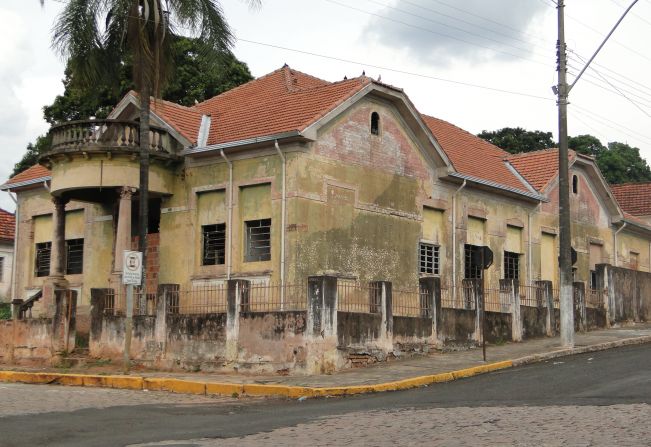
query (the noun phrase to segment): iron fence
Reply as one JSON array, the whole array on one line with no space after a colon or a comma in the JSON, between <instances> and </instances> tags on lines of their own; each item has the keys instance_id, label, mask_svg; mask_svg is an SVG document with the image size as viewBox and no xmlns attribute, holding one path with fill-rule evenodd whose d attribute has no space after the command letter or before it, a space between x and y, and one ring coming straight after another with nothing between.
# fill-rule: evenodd
<instances>
[{"instance_id":1,"label":"iron fence","mask_svg":"<svg viewBox=\"0 0 651 447\"><path fill-rule=\"evenodd\" d=\"M560 309L560 289L554 288L556 289L552 289L552 293L553 303L555 309Z\"/></svg>"},{"instance_id":2,"label":"iron fence","mask_svg":"<svg viewBox=\"0 0 651 447\"><path fill-rule=\"evenodd\" d=\"M292 284L254 283L250 283L242 290L240 306L240 311L245 312L266 312L289 311L305 311L307 308L307 299L308 289L307 282L301 282Z\"/></svg>"},{"instance_id":3,"label":"iron fence","mask_svg":"<svg viewBox=\"0 0 651 447\"><path fill-rule=\"evenodd\" d=\"M216 283L195 284L189 290L168 290L168 312L174 314L196 314L227 313L227 285L222 282Z\"/></svg>"},{"instance_id":4,"label":"iron fence","mask_svg":"<svg viewBox=\"0 0 651 447\"><path fill-rule=\"evenodd\" d=\"M512 292L510 287L496 287L488 286L483 289L484 305L484 310L488 312L507 313L511 313L512 305L512 298L511 296Z\"/></svg>"},{"instance_id":5,"label":"iron fence","mask_svg":"<svg viewBox=\"0 0 651 447\"><path fill-rule=\"evenodd\" d=\"M337 310L342 312L365 313L381 313L382 295L381 285L377 283L361 283L356 281L346 280L337 280Z\"/></svg>"},{"instance_id":6,"label":"iron fence","mask_svg":"<svg viewBox=\"0 0 651 447\"><path fill-rule=\"evenodd\" d=\"M586 295L586 300L585 298L587 308L599 309L604 307L604 299L606 290L602 289L588 289Z\"/></svg>"},{"instance_id":7,"label":"iron fence","mask_svg":"<svg viewBox=\"0 0 651 447\"><path fill-rule=\"evenodd\" d=\"M432 309L431 309L429 296L430 292L422 288L409 290L407 289L396 289L392 291L392 310L393 316L420 317L426 318L432 316Z\"/></svg>"},{"instance_id":8,"label":"iron fence","mask_svg":"<svg viewBox=\"0 0 651 447\"><path fill-rule=\"evenodd\" d=\"M518 287L518 291L520 298L520 305L522 306L542 308L543 307L547 307L547 303L545 297L545 288L534 284L532 285L520 284Z\"/></svg>"},{"instance_id":9,"label":"iron fence","mask_svg":"<svg viewBox=\"0 0 651 447\"><path fill-rule=\"evenodd\" d=\"M463 284L460 286L441 286L441 307L455 309L474 310L476 307L475 290L472 284Z\"/></svg>"},{"instance_id":10,"label":"iron fence","mask_svg":"<svg viewBox=\"0 0 651 447\"><path fill-rule=\"evenodd\" d=\"M134 287L133 296L133 316L153 316L156 312L158 297L156 293L144 293L142 287ZM109 315L126 315L126 307L127 295L126 288L116 290L109 288L104 296L104 314Z\"/></svg>"}]
</instances>

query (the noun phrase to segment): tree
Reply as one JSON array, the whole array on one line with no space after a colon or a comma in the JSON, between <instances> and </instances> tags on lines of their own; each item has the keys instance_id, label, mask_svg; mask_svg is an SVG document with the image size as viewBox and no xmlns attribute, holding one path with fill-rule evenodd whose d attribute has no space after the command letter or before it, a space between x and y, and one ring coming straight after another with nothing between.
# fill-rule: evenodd
<instances>
[{"instance_id":1,"label":"tree","mask_svg":"<svg viewBox=\"0 0 651 447\"><path fill-rule=\"evenodd\" d=\"M510 153L517 153L526 152L555 147L555 143L551 132L535 131L529 131L519 127L514 128L506 127L495 131L487 131L485 130L478 134L479 137Z\"/></svg>"},{"instance_id":2,"label":"tree","mask_svg":"<svg viewBox=\"0 0 651 447\"><path fill-rule=\"evenodd\" d=\"M54 26L53 46L62 56L67 58L72 70L85 85L93 85L103 80L109 85L118 80L124 58L128 57L133 63L133 77L140 101L139 140L140 145L139 230L139 250L145 254L148 223L148 201L150 106L150 94L159 98L163 87L169 79L171 63L170 45L176 29L185 29L198 36L205 47L222 53L228 51L232 43L232 34L219 5L213 0L69 0Z\"/></svg>"},{"instance_id":3,"label":"tree","mask_svg":"<svg viewBox=\"0 0 651 447\"><path fill-rule=\"evenodd\" d=\"M174 72L162 95L164 99L189 106L224 92L253 79L247 64L239 60L230 52L219 54L209 49L207 51L195 38L177 37L172 44ZM115 83L118 87L104 83L90 88L78 80L69 63L65 70L63 84L65 88L63 94L56 97L52 104L43 107L44 119L51 125L67 121L93 118L105 118L121 98L130 90L134 88L132 64L126 59L121 67L119 80ZM41 136L33 143L29 143L23 157L15 166L12 176L16 175L36 163L39 155L49 150L47 136Z\"/></svg>"},{"instance_id":4,"label":"tree","mask_svg":"<svg viewBox=\"0 0 651 447\"><path fill-rule=\"evenodd\" d=\"M651 170L646 161L640 155L639 149L624 143L614 142L608 143L608 148L597 155L597 163L605 178L609 183L614 184L630 182L651 181Z\"/></svg>"},{"instance_id":5,"label":"tree","mask_svg":"<svg viewBox=\"0 0 651 447\"><path fill-rule=\"evenodd\" d=\"M595 157L597 157L604 151L608 149L603 145L599 139L591 135L587 134L585 135L581 135L574 137L568 137L568 147L573 150L579 153Z\"/></svg>"}]
</instances>

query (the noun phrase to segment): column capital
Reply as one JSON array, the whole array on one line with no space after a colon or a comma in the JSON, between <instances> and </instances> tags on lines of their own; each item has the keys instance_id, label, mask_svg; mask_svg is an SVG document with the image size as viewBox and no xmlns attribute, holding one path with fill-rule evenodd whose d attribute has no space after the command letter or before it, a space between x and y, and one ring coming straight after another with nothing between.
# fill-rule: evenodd
<instances>
[{"instance_id":1,"label":"column capital","mask_svg":"<svg viewBox=\"0 0 651 447\"><path fill-rule=\"evenodd\" d=\"M65 206L69 201L70 200L61 197L55 196L51 196L51 200L57 210L61 210L65 208Z\"/></svg>"},{"instance_id":2,"label":"column capital","mask_svg":"<svg viewBox=\"0 0 651 447\"><path fill-rule=\"evenodd\" d=\"M119 192L120 194L120 199L129 200L131 200L134 193L135 193L136 189L132 187L125 187L127 186L120 188Z\"/></svg>"}]
</instances>

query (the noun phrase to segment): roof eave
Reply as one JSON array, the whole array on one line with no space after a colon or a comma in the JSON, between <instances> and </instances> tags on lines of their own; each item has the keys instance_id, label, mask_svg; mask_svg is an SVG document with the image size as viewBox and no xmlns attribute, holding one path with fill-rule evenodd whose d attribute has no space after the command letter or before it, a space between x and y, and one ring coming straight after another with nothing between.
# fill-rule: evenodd
<instances>
[{"instance_id":1,"label":"roof eave","mask_svg":"<svg viewBox=\"0 0 651 447\"><path fill-rule=\"evenodd\" d=\"M476 177L456 172L448 174L451 177L468 181L480 185L486 186L514 194L541 202L548 202L549 200L544 196L536 192L530 192L500 184L499 183Z\"/></svg>"},{"instance_id":2,"label":"roof eave","mask_svg":"<svg viewBox=\"0 0 651 447\"><path fill-rule=\"evenodd\" d=\"M228 142L209 145L202 147L188 147L181 152L181 155L191 156L237 147L269 142L290 138L294 138L298 137L307 138L301 132L294 130L280 133Z\"/></svg>"},{"instance_id":3,"label":"roof eave","mask_svg":"<svg viewBox=\"0 0 651 447\"><path fill-rule=\"evenodd\" d=\"M22 187L34 185L46 182L51 180L51 176L46 176L14 183L6 183L0 186L0 190L5 191L10 191L13 189L21 188Z\"/></svg>"}]
</instances>

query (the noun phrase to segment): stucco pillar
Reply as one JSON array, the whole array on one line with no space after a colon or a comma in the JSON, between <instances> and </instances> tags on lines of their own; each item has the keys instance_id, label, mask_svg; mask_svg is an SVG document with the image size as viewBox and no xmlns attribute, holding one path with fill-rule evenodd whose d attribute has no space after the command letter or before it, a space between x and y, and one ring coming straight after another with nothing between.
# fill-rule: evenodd
<instances>
[{"instance_id":1,"label":"stucco pillar","mask_svg":"<svg viewBox=\"0 0 651 447\"><path fill-rule=\"evenodd\" d=\"M114 272L121 273L123 270L122 261L123 263L123 251L131 249L131 240L132 196L136 189L129 187L123 187L120 191L120 195L118 215L115 244L114 259Z\"/></svg>"},{"instance_id":2,"label":"stucco pillar","mask_svg":"<svg viewBox=\"0 0 651 447\"><path fill-rule=\"evenodd\" d=\"M51 247L50 272L50 277L62 278L64 276L65 268L64 264L65 260L65 206L68 201L58 197L53 197L52 201L54 205L53 220L53 231Z\"/></svg>"}]
</instances>

